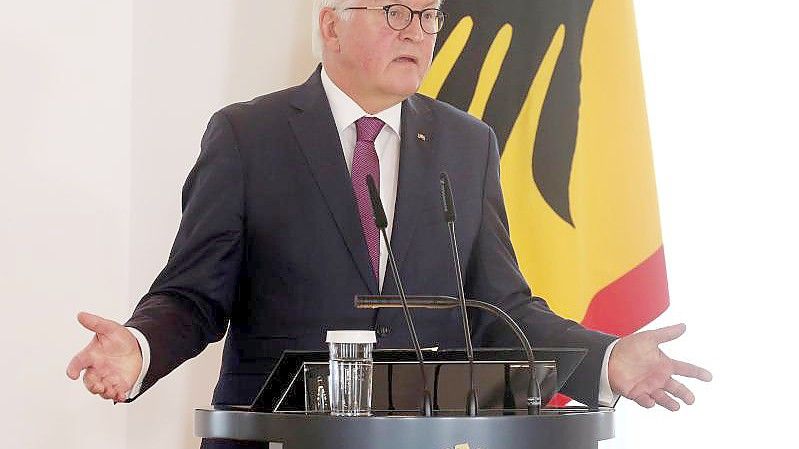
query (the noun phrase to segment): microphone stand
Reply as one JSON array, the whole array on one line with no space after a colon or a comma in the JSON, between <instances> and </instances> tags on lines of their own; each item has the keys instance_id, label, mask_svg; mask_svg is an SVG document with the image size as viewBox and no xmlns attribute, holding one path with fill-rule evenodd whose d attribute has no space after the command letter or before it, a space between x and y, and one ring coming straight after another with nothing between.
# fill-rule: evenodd
<instances>
[{"instance_id":1,"label":"microphone stand","mask_svg":"<svg viewBox=\"0 0 799 449\"><path fill-rule=\"evenodd\" d=\"M400 276L396 262L386 230L387 224L387 219L373 178L368 174L366 179L369 190L376 226L380 230L386 246L388 255L388 261L401 301L405 320L410 332L415 351L419 362L423 385L423 398L421 406L421 413L426 417L432 416L433 409L432 402L432 398L428 387L428 383L424 363L424 358L413 321L411 316L404 289L400 280Z\"/></svg>"},{"instance_id":2,"label":"microphone stand","mask_svg":"<svg viewBox=\"0 0 799 449\"><path fill-rule=\"evenodd\" d=\"M541 391L535 373L535 359L532 347L527 337L513 318L501 309L494 305L483 301L467 299L465 305L486 311L498 317L509 326L521 344L527 356L530 370L527 392L527 409L529 415L539 415L542 404ZM403 303L409 308L446 309L459 307L460 301L456 298L445 296L414 296L403 299L402 304L396 296L355 296L355 307L361 309L390 308L401 307Z\"/></svg>"},{"instance_id":3,"label":"microphone stand","mask_svg":"<svg viewBox=\"0 0 799 449\"><path fill-rule=\"evenodd\" d=\"M469 416L476 416L478 411L478 402L474 376L474 354L466 305L465 294L463 284L461 264L460 262L456 237L455 226L456 217L452 192L448 176L445 171L440 174L440 181L442 204L449 234L451 247L456 273L458 292L458 296L460 303L463 330L465 338L467 359L469 363L469 369L470 389L467 399L467 412Z\"/></svg>"}]
</instances>

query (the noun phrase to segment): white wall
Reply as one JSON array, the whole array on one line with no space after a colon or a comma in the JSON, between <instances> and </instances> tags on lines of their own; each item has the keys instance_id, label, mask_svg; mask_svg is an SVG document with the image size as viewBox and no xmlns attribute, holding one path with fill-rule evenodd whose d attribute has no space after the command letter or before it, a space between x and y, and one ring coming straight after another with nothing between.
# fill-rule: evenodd
<instances>
[{"instance_id":1,"label":"white wall","mask_svg":"<svg viewBox=\"0 0 799 449\"><path fill-rule=\"evenodd\" d=\"M41 0L31 3L4 1L0 18L0 224L3 366L0 375L5 407L0 412L4 448L198 447L192 434L192 407L207 406L220 359L217 346L167 377L133 405L114 406L89 395L63 374L68 360L89 338L73 318L79 309L123 320L165 262L179 218L181 185L197 155L199 140L209 115L219 107L302 81L314 65L307 50L309 3L277 0L71 1ZM690 328L683 340L666 347L669 352L707 365L717 376L711 385L695 385L699 402L678 413L642 410L628 401L619 406L616 437L602 448L745 447L782 443L791 413L772 412L772 408L797 401L792 389L772 379L796 350L791 328L796 312L797 196L796 81L799 76L792 60L799 35L793 22L798 8L790 1L637 1L636 5L673 306L655 325L686 321ZM741 411L741 404L757 404L757 412ZM780 378L793 381L789 369Z\"/></svg>"},{"instance_id":2,"label":"white wall","mask_svg":"<svg viewBox=\"0 0 799 449\"><path fill-rule=\"evenodd\" d=\"M180 218L180 193L183 182L199 153L199 141L212 112L234 101L242 101L304 81L316 65L310 54L310 2L247 0L224 1L212 0L135 1L133 12L133 128L131 220L130 298L141 298L166 261ZM197 448L200 442L193 437L193 408L208 406L219 369L221 349L219 342L159 382L129 408L129 448ZM164 418L168 417L169 429L164 429ZM145 433L139 429L163 429Z\"/></svg>"},{"instance_id":3,"label":"white wall","mask_svg":"<svg viewBox=\"0 0 799 449\"><path fill-rule=\"evenodd\" d=\"M630 402L622 402L618 410L617 437L602 448L656 449L678 447L788 447L793 439L791 406L799 400L795 386L797 302L799 195L799 141L796 134L799 72L795 61L799 36L795 22L799 8L793 1L770 0L755 2L712 0L635 1L654 154L672 306L653 326L685 321L689 330L682 340L666 346L667 353L705 364L716 375L712 384L691 383L697 394L697 403L675 414L661 410L643 411Z\"/></svg>"},{"instance_id":4,"label":"white wall","mask_svg":"<svg viewBox=\"0 0 799 449\"><path fill-rule=\"evenodd\" d=\"M125 408L109 404L87 395L81 383L68 381L64 368L74 352L87 343L89 334L81 331L75 317L82 308L110 316L123 317L128 309L130 194L131 1L5 2L0 6L0 158L0 296L2 300L2 370L0 374L3 402L0 414L1 446L11 448L63 447L68 448L124 447Z\"/></svg>"},{"instance_id":5,"label":"white wall","mask_svg":"<svg viewBox=\"0 0 799 449\"><path fill-rule=\"evenodd\" d=\"M90 335L74 319L78 311L86 310L123 321L165 262L180 216L180 187L198 154L200 137L212 112L220 107L303 81L316 65L311 58L309 32L310 3L265 0L81 1L42 0L31 3L3 1L0 10L0 201L0 289L5 323L2 329L3 355L0 382L4 390L0 424L4 448L107 448L198 447L199 441L192 436L192 407L208 405L219 364L219 348L215 348L176 371L131 406L110 404L86 393L81 383L68 380L64 373L70 357L87 343Z\"/></svg>"}]
</instances>

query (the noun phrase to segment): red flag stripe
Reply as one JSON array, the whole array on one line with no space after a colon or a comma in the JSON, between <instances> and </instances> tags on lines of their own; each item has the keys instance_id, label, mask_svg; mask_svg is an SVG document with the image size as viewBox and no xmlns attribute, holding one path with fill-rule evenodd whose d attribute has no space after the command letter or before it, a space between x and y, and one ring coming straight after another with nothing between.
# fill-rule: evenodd
<instances>
[{"instance_id":1,"label":"red flag stripe","mask_svg":"<svg viewBox=\"0 0 799 449\"><path fill-rule=\"evenodd\" d=\"M653 320L665 311L669 304L669 298L663 247L662 245L653 254L636 267L598 292L593 298L581 323L588 328L621 336L625 336L635 332Z\"/></svg>"}]
</instances>

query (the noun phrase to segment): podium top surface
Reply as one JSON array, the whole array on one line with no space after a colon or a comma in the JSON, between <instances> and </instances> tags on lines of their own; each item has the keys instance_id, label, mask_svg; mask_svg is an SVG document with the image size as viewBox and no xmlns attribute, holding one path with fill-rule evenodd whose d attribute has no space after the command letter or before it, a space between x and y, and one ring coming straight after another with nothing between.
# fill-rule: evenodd
<instances>
[{"instance_id":1,"label":"podium top surface","mask_svg":"<svg viewBox=\"0 0 799 449\"><path fill-rule=\"evenodd\" d=\"M467 443L472 448L533 449L537 448L558 449L596 448L597 441L614 438L613 409L555 408L543 410L541 415L488 413L475 417L447 414L430 417L406 415L380 415L365 417L339 417L326 414L286 413L265 413L240 410L221 410L195 409L195 435L199 437L281 443L284 449L382 448L387 449L453 448Z\"/></svg>"}]
</instances>

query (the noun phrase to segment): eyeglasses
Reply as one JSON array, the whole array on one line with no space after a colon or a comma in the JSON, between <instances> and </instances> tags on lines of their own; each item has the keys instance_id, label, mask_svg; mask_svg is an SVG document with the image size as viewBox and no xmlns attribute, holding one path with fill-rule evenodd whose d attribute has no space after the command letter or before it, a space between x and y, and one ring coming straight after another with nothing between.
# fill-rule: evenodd
<instances>
[{"instance_id":1,"label":"eyeglasses","mask_svg":"<svg viewBox=\"0 0 799 449\"><path fill-rule=\"evenodd\" d=\"M443 27L444 21L447 15L441 10L434 8L429 8L418 11L412 9L406 5L398 4L392 4L380 7L352 7L344 8L344 10L384 10L389 27L396 31L400 31L406 29L412 22L415 15L419 16L421 27L424 32L428 34L437 34Z\"/></svg>"}]
</instances>

